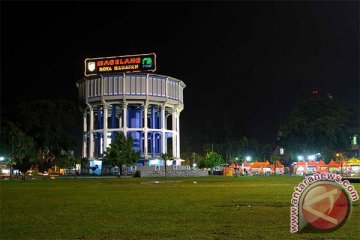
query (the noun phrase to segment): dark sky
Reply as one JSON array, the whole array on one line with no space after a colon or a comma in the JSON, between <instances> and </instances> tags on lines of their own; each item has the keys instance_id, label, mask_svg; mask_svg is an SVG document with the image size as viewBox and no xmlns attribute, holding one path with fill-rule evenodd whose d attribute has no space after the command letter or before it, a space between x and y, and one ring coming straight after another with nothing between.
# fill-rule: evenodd
<instances>
[{"instance_id":1,"label":"dark sky","mask_svg":"<svg viewBox=\"0 0 360 240\"><path fill-rule=\"evenodd\" d=\"M74 82L83 77L84 58L156 52L157 56L158 74L168 75L183 80L187 86L184 91L185 108L181 115L182 134L190 135L202 126L205 118L220 119L222 115L230 115L236 121L243 122L250 135L262 143L274 143L280 120L284 121L295 102L311 94L311 90L318 89L322 95L330 92L338 102L350 106L359 103L359 5L357 1L251 2L144 2L12 2L1 1L1 105L3 111L23 100L49 98L65 98L76 101L78 93Z\"/></svg>"}]
</instances>

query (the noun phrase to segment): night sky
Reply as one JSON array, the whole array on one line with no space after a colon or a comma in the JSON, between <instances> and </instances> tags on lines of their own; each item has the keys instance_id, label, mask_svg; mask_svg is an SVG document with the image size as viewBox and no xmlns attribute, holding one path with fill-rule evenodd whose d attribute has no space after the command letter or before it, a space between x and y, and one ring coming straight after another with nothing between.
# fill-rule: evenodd
<instances>
[{"instance_id":1,"label":"night sky","mask_svg":"<svg viewBox=\"0 0 360 240\"><path fill-rule=\"evenodd\" d=\"M359 103L359 2L355 1L339 2L334 1L274 2L177 2L137 2L133 3L119 2L7 2L1 1L1 105L3 113L19 102L32 99L61 98L77 101L78 95L75 83L83 77L85 58L113 56L155 52L157 56L157 73L174 77L183 80L187 86L184 91L185 106L180 119L181 134L188 137L200 130L206 118L219 119L224 115L230 116L237 121L242 122L250 135L261 143L274 143L280 122L284 122L294 103L310 95L313 89L318 89L321 94L331 93L336 100L347 107Z\"/></svg>"}]
</instances>

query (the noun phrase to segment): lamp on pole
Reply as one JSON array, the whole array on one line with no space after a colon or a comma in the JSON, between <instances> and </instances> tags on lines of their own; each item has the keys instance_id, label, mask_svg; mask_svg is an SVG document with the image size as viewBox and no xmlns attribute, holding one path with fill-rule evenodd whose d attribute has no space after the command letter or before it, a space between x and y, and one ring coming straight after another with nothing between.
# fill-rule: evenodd
<instances>
[{"instance_id":1,"label":"lamp on pole","mask_svg":"<svg viewBox=\"0 0 360 240\"><path fill-rule=\"evenodd\" d=\"M343 161L341 159L341 176L343 173Z\"/></svg>"}]
</instances>

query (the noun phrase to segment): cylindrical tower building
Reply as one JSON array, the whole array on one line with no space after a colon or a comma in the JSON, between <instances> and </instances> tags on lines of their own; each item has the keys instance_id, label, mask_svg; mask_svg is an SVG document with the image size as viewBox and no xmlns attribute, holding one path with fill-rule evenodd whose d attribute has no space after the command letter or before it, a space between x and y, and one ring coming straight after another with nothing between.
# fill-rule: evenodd
<instances>
[{"instance_id":1,"label":"cylindrical tower building","mask_svg":"<svg viewBox=\"0 0 360 240\"><path fill-rule=\"evenodd\" d=\"M150 160L159 159L162 153L171 153L176 161L176 165L181 163L180 154L180 114L184 107L183 94L183 90L186 85L182 81L172 77L155 74L139 73L115 73L117 74L98 75L84 78L78 84L80 101L83 102L83 133L82 156L91 160L97 160L103 158L105 149L109 147L116 133L123 133L127 136L131 135L134 140L134 145L133 149L140 152L141 159L137 162L148 166Z\"/></svg>"}]
</instances>

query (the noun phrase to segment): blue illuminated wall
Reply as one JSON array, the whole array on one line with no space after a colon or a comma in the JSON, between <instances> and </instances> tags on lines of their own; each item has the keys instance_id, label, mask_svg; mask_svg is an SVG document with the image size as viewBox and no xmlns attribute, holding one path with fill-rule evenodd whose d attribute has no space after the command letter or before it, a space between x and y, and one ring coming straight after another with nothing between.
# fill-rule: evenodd
<instances>
[{"instance_id":1,"label":"blue illuminated wall","mask_svg":"<svg viewBox=\"0 0 360 240\"><path fill-rule=\"evenodd\" d=\"M128 117L128 128L142 128L142 116L143 108L141 107L131 107L127 109L128 113L127 115ZM131 135L134 140L134 145L133 150L142 152L142 132L140 131L130 131L129 130L128 135Z\"/></svg>"}]
</instances>

